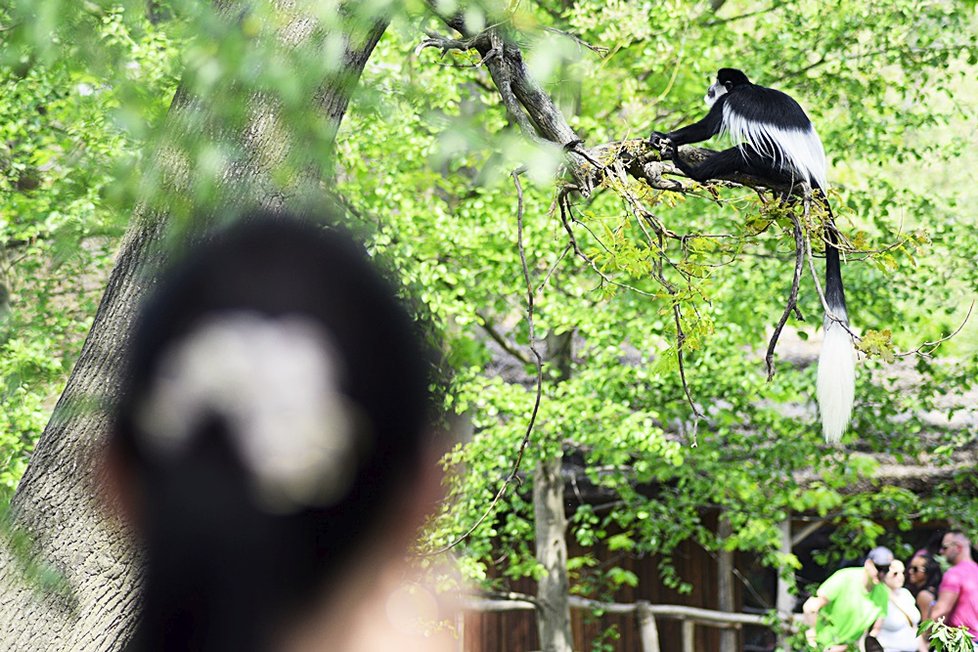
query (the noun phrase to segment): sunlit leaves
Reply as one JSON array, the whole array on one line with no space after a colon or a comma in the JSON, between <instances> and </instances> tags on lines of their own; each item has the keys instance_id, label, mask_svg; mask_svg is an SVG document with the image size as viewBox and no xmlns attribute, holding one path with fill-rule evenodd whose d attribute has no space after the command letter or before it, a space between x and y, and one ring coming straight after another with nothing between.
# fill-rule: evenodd
<instances>
[{"instance_id":1,"label":"sunlit leaves","mask_svg":"<svg viewBox=\"0 0 978 652\"><path fill-rule=\"evenodd\" d=\"M171 39L147 22L137 22L119 6L53 3L11 6L4 19L10 23L0 53L11 60L22 56L29 64L0 79L0 281L9 291L9 312L0 322L0 499L8 498L26 465L27 455L46 423L90 323L131 205L124 203L126 181L112 172L137 168L147 123L162 117L175 84L175 51ZM52 30L40 39L33 17ZM90 59L87 48L99 48L100 55ZM105 66L108 57L114 62L111 71Z\"/></svg>"},{"instance_id":2,"label":"sunlit leaves","mask_svg":"<svg viewBox=\"0 0 978 652\"><path fill-rule=\"evenodd\" d=\"M887 362L893 362L895 359L892 341L892 333L885 329L881 331L870 330L865 333L857 344L858 350L871 356L879 356Z\"/></svg>"},{"instance_id":3,"label":"sunlit leaves","mask_svg":"<svg viewBox=\"0 0 978 652\"><path fill-rule=\"evenodd\" d=\"M967 627L952 627L944 623L931 620L926 620L919 625L918 632L929 640L932 647L939 652L967 652L974 649L974 641Z\"/></svg>"},{"instance_id":4,"label":"sunlit leaves","mask_svg":"<svg viewBox=\"0 0 978 652\"><path fill-rule=\"evenodd\" d=\"M905 513L978 524L968 472L945 483L939 502L875 486L876 462L821 445L812 393L821 307L807 272L798 302L804 319L792 318L776 358L777 376L767 383L761 353L787 297L794 259L791 208L728 188L664 194L632 182L608 183L587 199L575 197L572 226L588 262L575 254L553 205L561 151L529 142L505 109L479 53L414 52L427 26L445 30L420 3L363 2L343 14L335 2L253 3L233 17L206 2L163 2L167 19L148 21L144 3L20 1L0 10L7 75L0 100L0 237L12 307L2 330L3 419L0 430L1 483L11 488L81 340L119 233L138 201L164 204L179 217L221 200L234 173L259 168L268 172L262 192L288 192L300 173L329 181L371 254L386 258L445 334L442 346L455 374L445 402L471 428L443 462L449 474L445 509L424 536L427 549L447 544L483 514L512 465L534 398L525 286L516 240L516 193L510 172L524 166L524 236L539 349L548 350L547 335L571 334L570 355L546 364L543 403L519 480L458 552L465 576L485 583L536 576L530 484L536 461L563 454L576 487L569 534L583 547L660 558L664 583L687 589L671 560L678 545L691 537L710 549L747 550L771 564L793 567L798 560L779 552L779 524L792 511L829 519L838 530L826 563L886 535L877 518L906 526ZM876 358L861 363L854 425L844 444L941 466L968 435L936 448L923 437L937 430L927 413L960 419L971 408L944 400L975 382L975 330L947 344L956 357L886 366L894 350L941 338L963 319L962 299L977 287L973 134L973 17L948 2L726 2L718 14L701 2L508 3L498 12L501 26L513 33L534 76L556 99L587 146L673 127L703 114L702 95L717 66L738 65L757 81L792 92L812 115L832 162L832 203L840 226L858 251L847 257L844 271L853 323ZM342 30L356 43L368 37L372 19L395 15L364 73L342 126L317 110L317 94L326 82L343 81ZM633 585L636 579L617 566L599 567L589 551L571 563L578 594ZM706 521L707 510L723 510L735 531L721 542ZM192 109L165 118L179 76ZM444 11L462 8L472 29L487 21L483 11L444 2ZM620 198L627 190L650 210L646 216ZM678 234L660 243L651 224ZM680 345L689 398L678 372Z\"/></svg>"}]
</instances>

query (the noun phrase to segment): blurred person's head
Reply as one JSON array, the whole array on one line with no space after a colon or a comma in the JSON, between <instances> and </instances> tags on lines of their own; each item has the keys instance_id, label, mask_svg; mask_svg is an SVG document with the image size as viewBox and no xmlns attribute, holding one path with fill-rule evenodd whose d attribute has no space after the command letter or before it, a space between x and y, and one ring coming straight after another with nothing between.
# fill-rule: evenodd
<instances>
[{"instance_id":1,"label":"blurred person's head","mask_svg":"<svg viewBox=\"0 0 978 652\"><path fill-rule=\"evenodd\" d=\"M354 593L369 590L369 574L386 559L405 551L437 493L430 445L429 359L413 323L390 286L348 235L286 218L255 215L211 237L165 273L142 309L132 341L129 364L109 450L111 476L145 550L144 616L134 645L137 649L210 650L266 650L275 647L339 585Z\"/></svg>"},{"instance_id":2,"label":"blurred person's head","mask_svg":"<svg viewBox=\"0 0 978 652\"><path fill-rule=\"evenodd\" d=\"M867 584L870 587L883 581L889 571L894 559L893 553L887 548L883 546L878 546L869 552L864 562L864 569L866 574Z\"/></svg>"},{"instance_id":3,"label":"blurred person's head","mask_svg":"<svg viewBox=\"0 0 978 652\"><path fill-rule=\"evenodd\" d=\"M941 551L948 562L952 565L965 561L971 560L970 541L963 531L959 530L949 530L944 536L942 540Z\"/></svg>"},{"instance_id":4,"label":"blurred person's head","mask_svg":"<svg viewBox=\"0 0 978 652\"><path fill-rule=\"evenodd\" d=\"M925 550L918 550L911 559L907 567L907 586L914 594L923 588L932 587L936 588L940 583L942 573L939 563L931 553Z\"/></svg>"},{"instance_id":5,"label":"blurred person's head","mask_svg":"<svg viewBox=\"0 0 978 652\"><path fill-rule=\"evenodd\" d=\"M891 590L896 591L904 587L905 579L905 568L903 562L895 559L891 563L887 571L884 576L883 581Z\"/></svg>"}]
</instances>

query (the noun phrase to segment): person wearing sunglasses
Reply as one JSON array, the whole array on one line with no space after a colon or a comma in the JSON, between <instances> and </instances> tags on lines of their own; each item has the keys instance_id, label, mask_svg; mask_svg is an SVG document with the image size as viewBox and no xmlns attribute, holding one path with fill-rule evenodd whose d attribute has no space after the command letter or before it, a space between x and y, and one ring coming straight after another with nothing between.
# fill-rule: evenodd
<instances>
[{"instance_id":1,"label":"person wearing sunglasses","mask_svg":"<svg viewBox=\"0 0 978 652\"><path fill-rule=\"evenodd\" d=\"M889 588L889 605L877 638L885 652L927 652L927 644L917 634L917 628L921 620L920 613L916 606L914 596L904 587L905 579L904 563L894 559L882 582Z\"/></svg>"},{"instance_id":2,"label":"person wearing sunglasses","mask_svg":"<svg viewBox=\"0 0 978 652\"><path fill-rule=\"evenodd\" d=\"M840 569L830 576L804 604L803 613L805 621L809 628L806 633L809 645L821 652L845 652L854 644L867 652L882 652L882 647L875 638L881 627L888 607L890 590L882 581L894 560L894 555L888 548L880 546L871 550L860 567Z\"/></svg>"},{"instance_id":3,"label":"person wearing sunglasses","mask_svg":"<svg viewBox=\"0 0 978 652\"><path fill-rule=\"evenodd\" d=\"M916 552L907 566L906 585L910 592L915 598L917 607L921 614L921 619L925 621L931 619L930 612L937 599L938 591L942 576L940 565L931 553L924 548Z\"/></svg>"},{"instance_id":4,"label":"person wearing sunglasses","mask_svg":"<svg viewBox=\"0 0 978 652\"><path fill-rule=\"evenodd\" d=\"M930 614L931 619L936 620L943 618L946 625L954 627L966 626L973 638L978 631L978 565L972 560L970 540L961 530L951 530L943 536L941 551L951 566L945 573L939 587L938 598Z\"/></svg>"}]
</instances>

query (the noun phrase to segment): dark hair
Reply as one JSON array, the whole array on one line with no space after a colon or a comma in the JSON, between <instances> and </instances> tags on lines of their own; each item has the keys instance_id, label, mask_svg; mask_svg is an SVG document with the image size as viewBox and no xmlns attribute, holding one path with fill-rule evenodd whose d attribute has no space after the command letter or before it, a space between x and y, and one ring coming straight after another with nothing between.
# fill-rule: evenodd
<instances>
[{"instance_id":1,"label":"dark hair","mask_svg":"<svg viewBox=\"0 0 978 652\"><path fill-rule=\"evenodd\" d=\"M748 78L745 73L738 69L728 68L722 68L718 70L717 78L720 83L732 87L750 83Z\"/></svg>"},{"instance_id":2,"label":"dark hair","mask_svg":"<svg viewBox=\"0 0 978 652\"><path fill-rule=\"evenodd\" d=\"M288 620L312 604L325 583L371 541L407 481L416 473L431 417L428 383L429 357L408 314L363 251L347 234L289 218L257 213L208 239L167 272L143 307L134 335L113 435L113 447L135 472L140 498L139 517L147 559L143 619L133 646L142 650L264 650ZM187 390L182 403L160 389L185 381L178 368L186 347L203 346L220 367L235 356L200 334L227 326L265 333L285 332L279 341L290 343L292 324L324 346L323 359L333 364L335 379L296 384L299 394L321 384L336 390L323 398L342 417L343 445L318 442L287 443L294 434L288 420L271 419L273 434L264 444L301 450L303 456L289 463L308 464L306 456L320 460L319 476L299 487L278 487L269 495L254 467L263 455L249 457L239 430L250 421L235 420L234 410L259 410L266 394L239 390L250 381L226 372L226 387L216 384L214 401ZM265 377L269 392L294 403L296 393ZM245 335L235 349L245 365L251 362L250 340ZM160 424L179 411L178 428ZM333 419L312 420L319 427ZM343 458L329 458L339 449Z\"/></svg>"},{"instance_id":3,"label":"dark hair","mask_svg":"<svg viewBox=\"0 0 978 652\"><path fill-rule=\"evenodd\" d=\"M917 557L922 557L925 561L924 579L921 584L917 585L907 582L906 586L915 598L922 590L927 590L933 593L936 598L942 577L942 573L940 565L931 552L924 550L918 550L906 564L907 569L911 568L913 559Z\"/></svg>"}]
</instances>

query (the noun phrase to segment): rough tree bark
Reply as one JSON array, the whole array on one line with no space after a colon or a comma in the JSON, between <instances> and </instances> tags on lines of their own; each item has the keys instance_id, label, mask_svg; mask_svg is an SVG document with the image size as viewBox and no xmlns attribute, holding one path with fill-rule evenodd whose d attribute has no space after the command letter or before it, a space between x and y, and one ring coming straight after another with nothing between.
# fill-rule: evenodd
<instances>
[{"instance_id":1,"label":"rough tree bark","mask_svg":"<svg viewBox=\"0 0 978 652\"><path fill-rule=\"evenodd\" d=\"M22 652L94 652L120 649L132 632L139 610L140 559L126 531L101 510L97 489L96 460L106 432L107 416L119 389L121 362L138 302L153 283L153 273L161 261L160 240L168 225L168 211L136 208L91 329L65 389L37 445L11 505L12 535L0 547L0 650ZM302 143L282 144L280 131L262 130L262 125L274 123L275 103L252 97L254 119L238 133L224 133L220 125L185 118L206 109L206 100L178 90L166 120L176 134L202 140L235 138L247 153L246 159L224 174L221 196L242 205L280 208L307 201L312 176L299 180L284 193L267 178L274 158L288 156L290 147L302 147ZM324 81L310 98L310 110L321 111L337 128L347 109L349 96L378 40L387 27L388 18L378 18L347 36L343 73ZM303 47L303 34L309 35L310 21L293 22L276 36L288 47ZM38 569L52 569L61 579L51 586L39 580ZM15 552L14 539L29 541L29 551ZM188 179L169 179L177 188ZM158 154L156 161L165 166L166 154Z\"/></svg>"},{"instance_id":2,"label":"rough tree bark","mask_svg":"<svg viewBox=\"0 0 978 652\"><path fill-rule=\"evenodd\" d=\"M537 626L541 649L545 652L573 652L573 644L570 614L570 588L567 566L568 557L566 508L564 495L565 483L562 473L562 453L559 447L555 457L540 460L535 467L533 479L533 497L535 528L536 558L543 568L545 574L538 580L537 603ZM559 333L549 332L546 338L547 357L557 374L556 381L561 382L569 378L571 371L573 331Z\"/></svg>"},{"instance_id":3,"label":"rough tree bark","mask_svg":"<svg viewBox=\"0 0 978 652\"><path fill-rule=\"evenodd\" d=\"M537 625L540 641L540 649L546 652L572 652L573 646L570 617L569 590L569 581L567 573L567 545L566 536L567 522L564 503L564 480L561 474L562 460L560 456L539 461L533 475L533 494L537 561L544 567L544 575L538 580L537 602Z\"/></svg>"}]
</instances>

